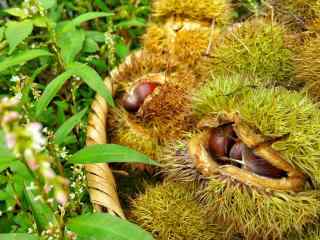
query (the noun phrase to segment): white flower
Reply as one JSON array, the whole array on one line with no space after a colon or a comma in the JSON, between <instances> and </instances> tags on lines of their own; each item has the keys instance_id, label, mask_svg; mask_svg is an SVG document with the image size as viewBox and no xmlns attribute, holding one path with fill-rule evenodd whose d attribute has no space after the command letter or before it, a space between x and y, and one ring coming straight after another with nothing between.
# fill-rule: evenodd
<instances>
[{"instance_id":1,"label":"white flower","mask_svg":"<svg viewBox=\"0 0 320 240\"><path fill-rule=\"evenodd\" d=\"M27 164L32 171L36 170L39 166L34 155L33 151L30 149L26 149L24 152L24 156L26 160Z\"/></svg>"},{"instance_id":2,"label":"white flower","mask_svg":"<svg viewBox=\"0 0 320 240\"><path fill-rule=\"evenodd\" d=\"M15 120L19 118L19 116L18 112L12 111L11 111L7 113L3 116L3 123L5 124Z\"/></svg>"},{"instance_id":3,"label":"white flower","mask_svg":"<svg viewBox=\"0 0 320 240\"><path fill-rule=\"evenodd\" d=\"M31 6L30 9L31 13L36 14L38 11L37 7L35 6Z\"/></svg>"},{"instance_id":4,"label":"white flower","mask_svg":"<svg viewBox=\"0 0 320 240\"><path fill-rule=\"evenodd\" d=\"M60 189L55 192L55 197L58 203L62 205L63 207L66 204L68 199L66 193L62 190Z\"/></svg>"},{"instance_id":5,"label":"white flower","mask_svg":"<svg viewBox=\"0 0 320 240\"><path fill-rule=\"evenodd\" d=\"M71 200L72 198L72 200L75 199L75 194L74 193L70 193L69 195Z\"/></svg>"},{"instance_id":6,"label":"white flower","mask_svg":"<svg viewBox=\"0 0 320 240\"><path fill-rule=\"evenodd\" d=\"M31 182L29 186L26 187L27 192L28 191L35 190L36 188L35 183L33 182Z\"/></svg>"},{"instance_id":7,"label":"white flower","mask_svg":"<svg viewBox=\"0 0 320 240\"><path fill-rule=\"evenodd\" d=\"M53 179L56 175L54 171L52 170L49 162L42 162L41 166L41 170L44 177L48 179Z\"/></svg>"},{"instance_id":8,"label":"white flower","mask_svg":"<svg viewBox=\"0 0 320 240\"><path fill-rule=\"evenodd\" d=\"M0 103L3 105L5 106L3 107L12 107L17 105L21 99L22 95L21 93L19 94L18 94L15 96L11 98L7 97L4 97L2 98Z\"/></svg>"},{"instance_id":9,"label":"white flower","mask_svg":"<svg viewBox=\"0 0 320 240\"><path fill-rule=\"evenodd\" d=\"M31 122L33 123L29 123L26 127L26 129L30 135L32 139L32 148L37 151L41 151L46 143L46 138L42 135L41 128L42 130L42 126L41 124L36 122Z\"/></svg>"},{"instance_id":10,"label":"white flower","mask_svg":"<svg viewBox=\"0 0 320 240\"><path fill-rule=\"evenodd\" d=\"M15 75L13 75L10 80L12 82L17 82L21 80L19 76Z\"/></svg>"},{"instance_id":11,"label":"white flower","mask_svg":"<svg viewBox=\"0 0 320 240\"><path fill-rule=\"evenodd\" d=\"M11 133L7 133L5 136L5 140L6 144L9 149L13 149L15 147L16 143L16 137L15 135Z\"/></svg>"},{"instance_id":12,"label":"white flower","mask_svg":"<svg viewBox=\"0 0 320 240\"><path fill-rule=\"evenodd\" d=\"M39 195L38 195L34 197L34 201L36 202L41 200L41 196Z\"/></svg>"}]
</instances>

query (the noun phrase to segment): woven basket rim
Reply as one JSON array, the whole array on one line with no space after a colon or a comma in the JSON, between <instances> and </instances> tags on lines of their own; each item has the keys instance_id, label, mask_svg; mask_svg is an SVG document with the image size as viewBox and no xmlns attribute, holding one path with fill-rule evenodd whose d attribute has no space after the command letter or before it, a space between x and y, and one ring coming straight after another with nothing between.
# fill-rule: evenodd
<instances>
[{"instance_id":1,"label":"woven basket rim","mask_svg":"<svg viewBox=\"0 0 320 240\"><path fill-rule=\"evenodd\" d=\"M86 164L85 166L88 188L90 199L95 211L102 212L106 211L122 218L126 218L119 200L116 181L110 168L107 163L100 163L98 164ZM86 145L99 144L103 144L107 143L107 118L109 107L105 99L97 93L91 105L91 110L89 114L86 138ZM127 56L123 62L118 67L114 68L104 80L104 83L110 92L114 93L115 90L112 82L118 75L121 70L122 69L131 65L133 60L142 56L142 50L138 50Z\"/></svg>"}]
</instances>

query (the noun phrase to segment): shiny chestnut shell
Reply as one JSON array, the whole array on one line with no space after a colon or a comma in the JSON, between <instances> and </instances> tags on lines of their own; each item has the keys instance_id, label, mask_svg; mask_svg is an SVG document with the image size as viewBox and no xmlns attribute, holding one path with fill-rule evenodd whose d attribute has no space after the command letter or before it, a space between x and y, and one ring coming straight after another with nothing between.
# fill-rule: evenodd
<instances>
[{"instance_id":1,"label":"shiny chestnut shell","mask_svg":"<svg viewBox=\"0 0 320 240\"><path fill-rule=\"evenodd\" d=\"M208 144L210 153L213 155L220 157L228 156L228 153L233 144L234 144L235 134L233 130L232 125L226 125L220 127L211 129L209 138L209 142Z\"/></svg>"},{"instance_id":2,"label":"shiny chestnut shell","mask_svg":"<svg viewBox=\"0 0 320 240\"><path fill-rule=\"evenodd\" d=\"M229 157L233 159L242 160L242 156L243 152L245 149L245 144L243 142L239 141L237 141L231 148L229 153Z\"/></svg>"},{"instance_id":3,"label":"shiny chestnut shell","mask_svg":"<svg viewBox=\"0 0 320 240\"><path fill-rule=\"evenodd\" d=\"M139 84L134 90L133 93L138 97L139 101L144 102L144 101L148 95L149 95L154 91L157 86L158 85L154 83L150 83L147 82Z\"/></svg>"},{"instance_id":4,"label":"shiny chestnut shell","mask_svg":"<svg viewBox=\"0 0 320 240\"><path fill-rule=\"evenodd\" d=\"M123 107L129 112L137 112L139 109L141 105L141 103L138 98L135 94L126 94L122 99L122 101L121 102Z\"/></svg>"},{"instance_id":5,"label":"shiny chestnut shell","mask_svg":"<svg viewBox=\"0 0 320 240\"><path fill-rule=\"evenodd\" d=\"M135 87L135 88L132 93L127 94L126 93L122 99L122 104L125 109L129 112L137 112L145 100L147 96L151 94L155 89L157 86L158 85L154 83L150 83L144 82L146 83L142 83Z\"/></svg>"},{"instance_id":6,"label":"shiny chestnut shell","mask_svg":"<svg viewBox=\"0 0 320 240\"><path fill-rule=\"evenodd\" d=\"M274 166L270 163L264 159L256 155L251 149L247 148L246 148L244 153L244 157L243 159L245 164L245 168L254 173L261 176L273 178L279 178L286 177L287 173L284 171Z\"/></svg>"}]
</instances>

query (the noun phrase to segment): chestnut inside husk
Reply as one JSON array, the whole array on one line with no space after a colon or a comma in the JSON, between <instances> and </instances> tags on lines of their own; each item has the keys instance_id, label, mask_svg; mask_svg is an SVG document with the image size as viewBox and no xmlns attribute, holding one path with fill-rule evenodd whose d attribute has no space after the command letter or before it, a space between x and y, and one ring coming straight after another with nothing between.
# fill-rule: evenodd
<instances>
[{"instance_id":1,"label":"chestnut inside husk","mask_svg":"<svg viewBox=\"0 0 320 240\"><path fill-rule=\"evenodd\" d=\"M245 121L237 114L230 114L224 115L219 119L200 121L198 127L205 130L191 138L188 145L189 153L193 160L195 168L205 177L215 176L225 178L230 178L249 186L264 189L284 191L292 191L299 192L304 188L305 180L304 174L285 160L278 151L272 148L272 143L283 138L278 136L275 137L265 136L256 128Z\"/></svg>"},{"instance_id":2,"label":"chestnut inside husk","mask_svg":"<svg viewBox=\"0 0 320 240\"><path fill-rule=\"evenodd\" d=\"M232 124L226 124L228 125L223 125L216 128L211 128L209 136L208 149L211 154L215 157L217 162L222 165L229 164L242 168L246 169L258 175L266 177L275 178L280 178L288 176L286 172L274 166L266 160L254 153L254 150L247 147L237 136L233 129Z\"/></svg>"},{"instance_id":3,"label":"chestnut inside husk","mask_svg":"<svg viewBox=\"0 0 320 240\"><path fill-rule=\"evenodd\" d=\"M123 96L122 101L121 101L124 108L129 112L133 112L133 113L138 111L145 100L150 94L154 91L158 84L151 82L142 82L133 88L133 90Z\"/></svg>"}]
</instances>

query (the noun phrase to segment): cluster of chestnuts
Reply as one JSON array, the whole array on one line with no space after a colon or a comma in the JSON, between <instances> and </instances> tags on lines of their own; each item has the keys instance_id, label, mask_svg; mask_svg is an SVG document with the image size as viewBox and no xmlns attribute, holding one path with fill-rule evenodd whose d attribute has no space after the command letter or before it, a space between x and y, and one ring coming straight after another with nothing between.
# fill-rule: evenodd
<instances>
[{"instance_id":1,"label":"cluster of chestnuts","mask_svg":"<svg viewBox=\"0 0 320 240\"><path fill-rule=\"evenodd\" d=\"M255 154L254 149L251 149L244 144L237 136L233 128L232 124L226 124L210 130L210 134L209 138L208 149L210 153L219 164L224 165L230 164L247 170L261 176L272 178L279 178L286 177L286 172L274 166L266 160L260 157Z\"/></svg>"},{"instance_id":2,"label":"cluster of chestnuts","mask_svg":"<svg viewBox=\"0 0 320 240\"><path fill-rule=\"evenodd\" d=\"M122 106L129 112L134 113L138 112L140 108L148 96L153 93L153 92L156 88L158 85L157 83L147 82L142 82L144 83L140 83L136 86L128 93L125 94L122 99Z\"/></svg>"}]
</instances>

